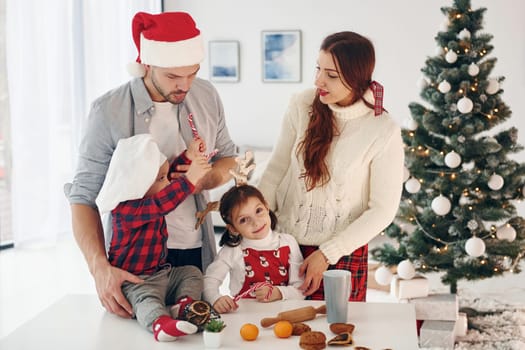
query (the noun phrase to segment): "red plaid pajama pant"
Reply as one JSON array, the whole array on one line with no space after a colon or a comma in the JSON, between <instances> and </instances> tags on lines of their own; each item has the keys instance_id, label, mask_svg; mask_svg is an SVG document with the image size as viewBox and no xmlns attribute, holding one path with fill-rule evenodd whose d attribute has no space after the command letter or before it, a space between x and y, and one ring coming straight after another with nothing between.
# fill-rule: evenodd
<instances>
[{"instance_id":1,"label":"red plaid pajama pant","mask_svg":"<svg viewBox=\"0 0 525 350\"><path fill-rule=\"evenodd\" d=\"M337 269L347 270L351 272L351 291L349 301L366 301L367 280L368 274L368 265L367 261L368 255L368 245L365 245L355 250L351 255L343 256L335 265L329 265L328 270ZM324 300L324 291L323 282L322 281L319 289L305 299L309 300ZM311 246L299 245L304 258L307 257L319 248L318 246Z\"/></svg>"}]
</instances>

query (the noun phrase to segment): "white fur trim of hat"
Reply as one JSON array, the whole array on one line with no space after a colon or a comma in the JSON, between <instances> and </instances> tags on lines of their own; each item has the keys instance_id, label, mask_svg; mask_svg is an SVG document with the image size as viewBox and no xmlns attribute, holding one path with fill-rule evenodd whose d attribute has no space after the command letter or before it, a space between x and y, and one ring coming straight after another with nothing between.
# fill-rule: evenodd
<instances>
[{"instance_id":1,"label":"white fur trim of hat","mask_svg":"<svg viewBox=\"0 0 525 350\"><path fill-rule=\"evenodd\" d=\"M119 140L112 156L104 182L100 191L96 199L96 203L101 213L106 213L116 208L119 203L129 200L142 198L149 189L156 179L160 168L166 160L166 156L160 152L159 147L150 134L140 134L131 137Z\"/></svg>"},{"instance_id":2,"label":"white fur trim of hat","mask_svg":"<svg viewBox=\"0 0 525 350\"><path fill-rule=\"evenodd\" d=\"M164 68L190 66L195 64L199 64L204 58L204 46L200 31L197 27L193 19L188 13L182 12L168 12L157 14L150 14L143 12L139 12L134 17L132 23L132 32L134 41L138 51L138 56L136 62L128 65L128 71L132 76L142 77L145 73L144 65L150 65Z\"/></svg>"}]
</instances>

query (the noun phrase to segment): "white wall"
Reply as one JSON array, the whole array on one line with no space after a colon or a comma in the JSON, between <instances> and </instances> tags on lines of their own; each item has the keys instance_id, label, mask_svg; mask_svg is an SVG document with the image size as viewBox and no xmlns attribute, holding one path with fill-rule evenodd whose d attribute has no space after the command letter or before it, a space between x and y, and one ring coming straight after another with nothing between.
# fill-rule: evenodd
<instances>
[{"instance_id":1,"label":"white wall","mask_svg":"<svg viewBox=\"0 0 525 350\"><path fill-rule=\"evenodd\" d=\"M241 77L240 83L215 83L222 97L227 115L227 122L234 141L240 145L272 146L276 139L281 119L291 94L313 85L314 69L320 43L326 35L336 31L348 30L355 31L370 38L375 43L377 62L374 78L385 86L385 107L402 126L409 115L408 104L412 102L422 102L416 83L421 76L420 69L424 67L426 57L435 55L435 37L444 18L440 10L441 6L451 6L453 1L389 0L362 1L358 0L328 0L324 1L302 0L165 0L165 11L187 11L194 17L206 41L211 40L236 40L240 41ZM495 35L491 43L495 47L490 56L498 59L492 76L505 76L503 100L513 110L513 116L504 126L515 125L520 131L520 142L525 145L525 107L522 102L525 97L525 20L525 0L472 0L472 8L487 7L484 17L484 32ZM301 83L263 83L261 79L261 30L298 29L302 30L303 78ZM202 64L200 77L209 78L208 60ZM518 157L524 161L525 155L523 151Z\"/></svg>"}]
</instances>

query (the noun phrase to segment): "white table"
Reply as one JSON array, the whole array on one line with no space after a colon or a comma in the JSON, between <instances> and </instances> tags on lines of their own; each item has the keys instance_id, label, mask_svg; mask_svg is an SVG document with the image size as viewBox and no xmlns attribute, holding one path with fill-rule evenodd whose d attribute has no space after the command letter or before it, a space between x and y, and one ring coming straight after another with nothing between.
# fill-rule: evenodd
<instances>
[{"instance_id":1,"label":"white table","mask_svg":"<svg viewBox=\"0 0 525 350\"><path fill-rule=\"evenodd\" d=\"M166 349L203 349L202 334L189 335L172 342L163 343L155 341L152 334L141 328L135 320L123 319L105 312L95 295L68 295L7 336L0 340L0 350L41 350L48 349L59 350L63 349L88 350L99 349L103 350ZM353 334L356 345L362 345L374 350L388 349L397 350L417 350L418 346L414 305L410 304L382 303L350 303L348 321L356 326ZM221 315L227 325L221 349L289 349L299 349L299 337L293 336L286 339L279 339L274 336L272 327L263 328L258 325L262 318L276 316L279 312L310 305L316 307L324 303L316 301L281 301L269 303L260 303L250 300L241 300L238 312ZM260 330L257 340L250 342L243 341L238 333L241 325L247 322L257 324ZM314 330L324 332L328 339L334 336L329 330L329 326L324 315L318 315L316 319L305 322ZM337 349L340 347L327 347L327 349Z\"/></svg>"}]
</instances>

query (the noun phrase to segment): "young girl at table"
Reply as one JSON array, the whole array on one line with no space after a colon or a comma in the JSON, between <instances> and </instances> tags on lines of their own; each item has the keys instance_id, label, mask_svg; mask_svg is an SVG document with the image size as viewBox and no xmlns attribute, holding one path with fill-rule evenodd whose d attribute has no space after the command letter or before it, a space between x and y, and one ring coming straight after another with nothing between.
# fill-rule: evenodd
<instances>
[{"instance_id":1,"label":"young girl at table","mask_svg":"<svg viewBox=\"0 0 525 350\"><path fill-rule=\"evenodd\" d=\"M203 298L211 303L217 312L224 313L237 309L237 300L241 298L254 298L260 302L270 302L283 299L304 299L303 293L297 288L304 282L299 275L299 268L303 260L298 244L291 235L274 231L277 221L273 212L269 210L266 201L258 189L249 185L240 185L232 188L223 195L220 201L220 214L226 225L226 230L223 234L219 243L222 247L212 264L207 268L204 280ZM229 273L230 279L229 288L232 296L220 294L219 288Z\"/></svg>"}]
</instances>

